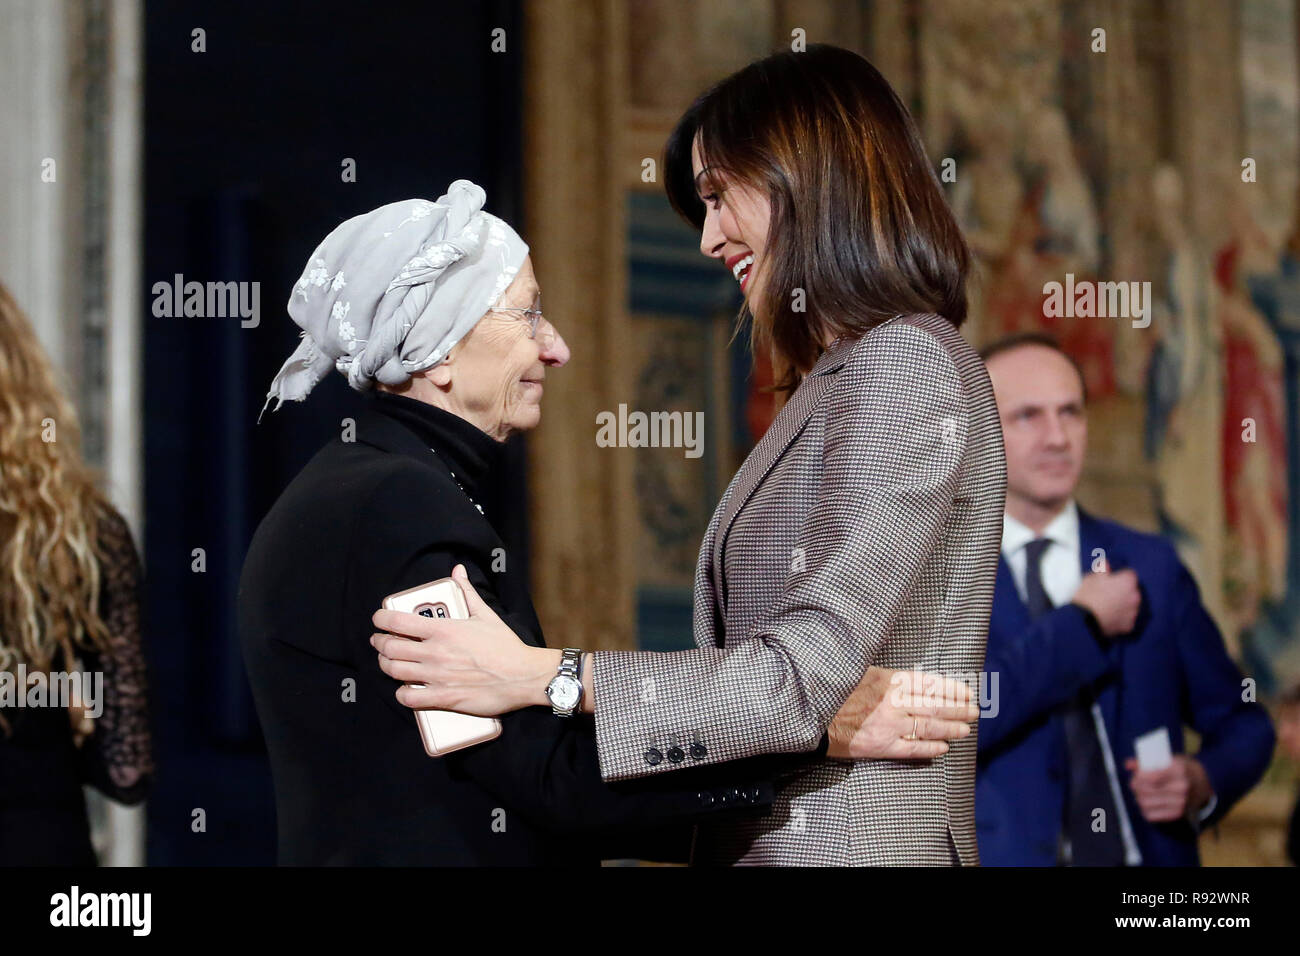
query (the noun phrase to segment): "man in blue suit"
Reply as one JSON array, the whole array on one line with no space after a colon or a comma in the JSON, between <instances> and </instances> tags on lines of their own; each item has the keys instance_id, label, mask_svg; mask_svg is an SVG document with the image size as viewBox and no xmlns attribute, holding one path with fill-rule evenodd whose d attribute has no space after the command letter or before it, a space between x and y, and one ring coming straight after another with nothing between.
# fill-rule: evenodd
<instances>
[{"instance_id":1,"label":"man in blue suit","mask_svg":"<svg viewBox=\"0 0 1300 956\"><path fill-rule=\"evenodd\" d=\"M1003 538L985 664L996 706L979 724L976 811L980 858L984 865L1198 865L1197 833L1217 820L1257 782L1269 763L1275 738L1269 717L1226 652L1220 633L1200 602L1197 585L1168 542L1080 510L1073 498L1086 454L1085 390L1079 370L1049 335L1026 333L994 343L982 350L997 398L1006 448L1007 488ZM1202 740L1196 755L1184 754L1183 724L1193 726ZM1142 766L1135 757L1135 740L1149 735L1156 738ZM1160 737L1169 744L1162 760Z\"/></svg>"}]
</instances>

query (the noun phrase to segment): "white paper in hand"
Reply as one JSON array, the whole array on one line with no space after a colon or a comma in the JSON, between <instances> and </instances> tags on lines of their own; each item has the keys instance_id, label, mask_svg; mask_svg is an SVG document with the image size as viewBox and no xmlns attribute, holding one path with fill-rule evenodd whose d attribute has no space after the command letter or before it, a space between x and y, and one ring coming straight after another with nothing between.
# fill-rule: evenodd
<instances>
[{"instance_id":1,"label":"white paper in hand","mask_svg":"<svg viewBox=\"0 0 1300 956\"><path fill-rule=\"evenodd\" d=\"M1152 771L1164 769L1172 764L1172 754L1169 734L1166 727L1161 727L1135 739L1135 752L1140 771Z\"/></svg>"}]
</instances>

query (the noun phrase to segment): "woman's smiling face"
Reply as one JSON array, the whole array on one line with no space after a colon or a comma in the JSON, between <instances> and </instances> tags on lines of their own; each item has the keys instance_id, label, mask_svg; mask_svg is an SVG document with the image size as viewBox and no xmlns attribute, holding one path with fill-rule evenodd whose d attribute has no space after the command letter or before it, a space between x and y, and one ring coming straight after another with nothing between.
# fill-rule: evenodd
<instances>
[{"instance_id":1,"label":"woman's smiling face","mask_svg":"<svg viewBox=\"0 0 1300 956\"><path fill-rule=\"evenodd\" d=\"M546 368L564 365L570 356L566 343L545 318L539 321L535 338L529 337L527 320L521 311L507 312L490 311L456 347L441 368L448 378L446 394L451 410L500 441L513 432L532 429L539 423ZM524 310L532 306L540 291L528 256L495 308Z\"/></svg>"},{"instance_id":2,"label":"woman's smiling face","mask_svg":"<svg viewBox=\"0 0 1300 956\"><path fill-rule=\"evenodd\" d=\"M705 207L705 218L702 229L700 247L704 255L721 260L740 284L741 289L751 307L762 301L763 260L771 214L770 202L764 194L747 185L729 178L724 171L704 166L697 137L692 147L692 166L697 190Z\"/></svg>"},{"instance_id":3,"label":"woman's smiling face","mask_svg":"<svg viewBox=\"0 0 1300 956\"><path fill-rule=\"evenodd\" d=\"M443 362L413 377L400 388L387 389L438 406L466 420L498 441L504 441L512 432L533 429L540 421L546 368L563 366L571 356L564 339L544 317L538 323L535 337L530 337L528 322L522 311L532 307L539 292L530 257L526 257L519 271L494 308L520 311L490 311L456 344Z\"/></svg>"}]
</instances>

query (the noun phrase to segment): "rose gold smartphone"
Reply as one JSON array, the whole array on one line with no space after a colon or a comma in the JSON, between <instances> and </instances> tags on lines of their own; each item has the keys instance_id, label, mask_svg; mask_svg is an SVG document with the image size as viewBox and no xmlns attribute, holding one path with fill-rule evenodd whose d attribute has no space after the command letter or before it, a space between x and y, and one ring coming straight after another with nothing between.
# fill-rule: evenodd
<instances>
[{"instance_id":1,"label":"rose gold smartphone","mask_svg":"<svg viewBox=\"0 0 1300 956\"><path fill-rule=\"evenodd\" d=\"M502 726L498 719L431 709L415 710L418 727L426 752L433 758L494 739L502 733ZM419 614L426 617L464 619L470 617L459 586L450 578L444 578L387 596L382 602L382 608ZM411 684L413 688L423 684Z\"/></svg>"}]
</instances>

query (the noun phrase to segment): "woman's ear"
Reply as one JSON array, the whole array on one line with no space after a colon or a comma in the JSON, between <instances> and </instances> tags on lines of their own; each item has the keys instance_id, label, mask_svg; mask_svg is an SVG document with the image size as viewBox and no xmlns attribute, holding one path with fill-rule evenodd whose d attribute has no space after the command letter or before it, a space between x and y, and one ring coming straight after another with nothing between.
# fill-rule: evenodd
<instances>
[{"instance_id":1,"label":"woman's ear","mask_svg":"<svg viewBox=\"0 0 1300 956\"><path fill-rule=\"evenodd\" d=\"M452 380L452 372L451 365L453 361L454 349L453 354L449 354L445 360L429 369L424 373L430 382L437 387L444 390L450 387Z\"/></svg>"},{"instance_id":2,"label":"woman's ear","mask_svg":"<svg viewBox=\"0 0 1300 956\"><path fill-rule=\"evenodd\" d=\"M463 351L465 344L476 331L472 329L467 334L454 344L442 361L421 373L430 383L442 391L448 391L452 384L455 364L459 355Z\"/></svg>"}]
</instances>

